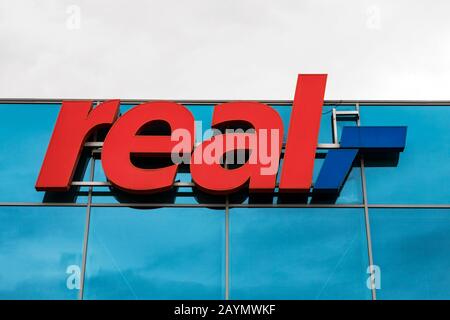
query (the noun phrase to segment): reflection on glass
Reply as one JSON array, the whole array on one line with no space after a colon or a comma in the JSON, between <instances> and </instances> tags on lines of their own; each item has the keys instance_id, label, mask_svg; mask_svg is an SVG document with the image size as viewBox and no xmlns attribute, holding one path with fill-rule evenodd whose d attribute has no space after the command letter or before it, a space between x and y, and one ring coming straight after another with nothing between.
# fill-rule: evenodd
<instances>
[{"instance_id":1,"label":"reflection on glass","mask_svg":"<svg viewBox=\"0 0 450 320\"><path fill-rule=\"evenodd\" d=\"M450 243L450 209L378 209L370 208L370 215L374 262L380 269L380 288L377 292L377 298L382 299L450 299L450 257L449 253Z\"/></svg>"},{"instance_id":2,"label":"reflection on glass","mask_svg":"<svg viewBox=\"0 0 450 320\"><path fill-rule=\"evenodd\" d=\"M173 208L143 209L94 207L92 210L86 278L85 295L86 299L224 299L224 255L225 243L224 210L216 210L204 208Z\"/></svg>"},{"instance_id":3,"label":"reflection on glass","mask_svg":"<svg viewBox=\"0 0 450 320\"><path fill-rule=\"evenodd\" d=\"M401 106L369 106L361 108L361 125L394 126L407 126L406 148L400 154L397 166L383 166L378 163L366 163L367 186L369 203L380 203L421 204L426 203L433 204L449 203L450 195L450 185L447 181L450 177L450 167L447 163L450 156L450 132L449 128L450 114L450 107L438 106L413 106L409 107Z\"/></svg>"},{"instance_id":4,"label":"reflection on glass","mask_svg":"<svg viewBox=\"0 0 450 320\"><path fill-rule=\"evenodd\" d=\"M371 292L366 285L368 260L363 209L334 209L274 208L231 208L230 213L230 266L231 270L230 299L371 299Z\"/></svg>"},{"instance_id":5,"label":"reflection on glass","mask_svg":"<svg viewBox=\"0 0 450 320\"><path fill-rule=\"evenodd\" d=\"M86 208L80 207L0 207L0 299L76 299L78 295L79 281L81 266L82 249Z\"/></svg>"},{"instance_id":6,"label":"reflection on glass","mask_svg":"<svg viewBox=\"0 0 450 320\"><path fill-rule=\"evenodd\" d=\"M0 111L2 116L0 120L0 135L4 138L0 139L0 181L0 202L86 202L86 193L82 190L70 192L66 194L56 196L52 193L37 192L34 187L36 182L59 111L59 105L55 104L0 104ZM81 161L75 176L77 180L84 180L88 177L83 169L88 166L88 161Z\"/></svg>"}]
</instances>

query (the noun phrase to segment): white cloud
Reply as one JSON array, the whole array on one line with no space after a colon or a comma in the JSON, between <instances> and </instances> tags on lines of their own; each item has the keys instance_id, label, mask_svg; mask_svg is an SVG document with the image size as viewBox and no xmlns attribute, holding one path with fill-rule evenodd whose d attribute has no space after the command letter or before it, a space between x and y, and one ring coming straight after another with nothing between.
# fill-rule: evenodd
<instances>
[{"instance_id":1,"label":"white cloud","mask_svg":"<svg viewBox=\"0 0 450 320\"><path fill-rule=\"evenodd\" d=\"M299 1L228 0L224 1L199 0L117 1L0 0L0 97L67 98L109 98L222 99L292 99L297 73L329 73L326 99L450 99L450 21L447 17L450 7L448 1L366 1ZM66 10L71 5L78 5L81 11L80 29L67 28L67 21L70 17Z\"/></svg>"}]
</instances>

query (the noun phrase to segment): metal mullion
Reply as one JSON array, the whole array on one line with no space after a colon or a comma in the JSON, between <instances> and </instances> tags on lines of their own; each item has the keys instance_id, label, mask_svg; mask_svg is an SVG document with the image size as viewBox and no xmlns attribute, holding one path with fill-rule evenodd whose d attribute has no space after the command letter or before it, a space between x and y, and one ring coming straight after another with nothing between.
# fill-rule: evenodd
<instances>
[{"instance_id":1,"label":"metal mullion","mask_svg":"<svg viewBox=\"0 0 450 320\"><path fill-rule=\"evenodd\" d=\"M367 251L368 255L371 286L372 300L376 300L376 289L373 282L374 280L374 269L373 271L374 262L372 244L371 236L370 221L368 206L367 192L366 185L365 170L364 163L364 159L362 155L360 155L360 163L361 179L363 196L364 212L365 227L366 231ZM357 126L360 126L360 116L357 119ZM356 104L356 109L359 114L359 103Z\"/></svg>"},{"instance_id":2,"label":"metal mullion","mask_svg":"<svg viewBox=\"0 0 450 320\"><path fill-rule=\"evenodd\" d=\"M70 184L73 186L82 186L89 187L87 186L104 187L108 187L112 185L110 182L106 181L74 181ZM174 182L171 186L178 187L196 187L195 183L191 182ZM279 188L279 183L275 183L275 188Z\"/></svg>"},{"instance_id":3,"label":"metal mullion","mask_svg":"<svg viewBox=\"0 0 450 320\"><path fill-rule=\"evenodd\" d=\"M371 235L370 220L368 206L367 194L365 174L364 160L362 155L360 159L361 167L361 177L363 189L364 213L366 233L367 245L368 250L369 266L370 275L371 279L371 283L372 299L376 301L376 289L373 282L374 280L374 269L373 271L374 262L372 244Z\"/></svg>"},{"instance_id":4,"label":"metal mullion","mask_svg":"<svg viewBox=\"0 0 450 320\"><path fill-rule=\"evenodd\" d=\"M229 300L229 197L227 194L226 198L225 205L225 300Z\"/></svg>"},{"instance_id":5,"label":"metal mullion","mask_svg":"<svg viewBox=\"0 0 450 320\"><path fill-rule=\"evenodd\" d=\"M9 207L13 206L22 207L28 206L29 207L86 207L88 203L81 203L67 202L58 203L54 202L50 203L34 202L0 202L0 207Z\"/></svg>"},{"instance_id":6,"label":"metal mullion","mask_svg":"<svg viewBox=\"0 0 450 320\"><path fill-rule=\"evenodd\" d=\"M245 207L254 208L269 207L318 208L363 208L365 204L307 204L299 203L297 204L229 204L228 208L239 207ZM91 203L90 207L121 207L126 206L131 207L135 206L150 207L159 207L163 206L174 207L226 207L222 204L212 203L193 204L155 203L122 203ZM368 204L367 207L372 208L416 209L450 209L450 204ZM87 203L47 203L25 202L0 202L0 207L10 207L14 206L21 207L87 207Z\"/></svg>"},{"instance_id":7,"label":"metal mullion","mask_svg":"<svg viewBox=\"0 0 450 320\"><path fill-rule=\"evenodd\" d=\"M101 142L86 142L84 143L84 147L89 148L97 148L99 149L94 149L94 152L99 153L101 153L101 149L103 146L104 142L99 141ZM340 147L339 143L335 142L331 143L318 143L317 145L317 149L333 149L340 148ZM286 145L285 141L282 144L282 152L284 152ZM201 143L202 142L199 142L195 143L194 147L198 147ZM337 132L336 131L335 136L337 136ZM334 121L336 121L336 118L334 118Z\"/></svg>"},{"instance_id":8,"label":"metal mullion","mask_svg":"<svg viewBox=\"0 0 450 320\"><path fill-rule=\"evenodd\" d=\"M370 208L383 208L404 209L413 209L411 208L418 209L450 209L450 204L368 204L369 209Z\"/></svg>"},{"instance_id":9,"label":"metal mullion","mask_svg":"<svg viewBox=\"0 0 450 320\"><path fill-rule=\"evenodd\" d=\"M86 212L85 230L83 244L82 261L81 274L80 283L79 300L83 300L84 296L85 275L86 271L87 255L89 236L91 211L92 199L93 186L89 186L88 197ZM93 181L94 177L95 167L95 161L93 153L91 151L91 155L90 159L91 161L90 172L90 176L88 180ZM94 140L96 140L96 136L94 136Z\"/></svg>"},{"instance_id":10,"label":"metal mullion","mask_svg":"<svg viewBox=\"0 0 450 320\"><path fill-rule=\"evenodd\" d=\"M336 113L336 109L334 108L332 108L332 138L333 144L338 144L338 140L337 125L336 120L337 122Z\"/></svg>"},{"instance_id":11,"label":"metal mullion","mask_svg":"<svg viewBox=\"0 0 450 320\"><path fill-rule=\"evenodd\" d=\"M362 204L337 204L339 205L333 204L305 204L301 203L295 204L291 203L287 204L272 204L269 203L265 204L230 204L229 207L232 208L362 208L365 206Z\"/></svg>"},{"instance_id":12,"label":"metal mullion","mask_svg":"<svg viewBox=\"0 0 450 320\"><path fill-rule=\"evenodd\" d=\"M225 300L229 300L229 196L228 193L225 197ZM225 168L229 167L227 166L226 153L223 157L224 161L224 166Z\"/></svg>"},{"instance_id":13,"label":"metal mullion","mask_svg":"<svg viewBox=\"0 0 450 320\"><path fill-rule=\"evenodd\" d=\"M225 203L196 204L192 204L186 203L187 204L173 203L91 203L91 207L127 207L134 208L132 207L141 208L148 208L169 207L192 208L198 207L203 208L225 208Z\"/></svg>"}]
</instances>

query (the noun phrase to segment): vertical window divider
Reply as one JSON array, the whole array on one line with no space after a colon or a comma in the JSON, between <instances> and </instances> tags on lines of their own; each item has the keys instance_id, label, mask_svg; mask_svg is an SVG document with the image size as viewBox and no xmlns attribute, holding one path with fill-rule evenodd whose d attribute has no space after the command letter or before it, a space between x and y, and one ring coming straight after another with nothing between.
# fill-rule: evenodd
<instances>
[{"instance_id":1,"label":"vertical window divider","mask_svg":"<svg viewBox=\"0 0 450 320\"><path fill-rule=\"evenodd\" d=\"M229 196L228 193L225 197L225 300L229 300ZM227 168L227 164L226 157L224 159L224 164L225 168Z\"/></svg>"},{"instance_id":2,"label":"vertical window divider","mask_svg":"<svg viewBox=\"0 0 450 320\"><path fill-rule=\"evenodd\" d=\"M81 271L80 278L80 287L79 291L78 300L84 300L85 275L86 273L87 255L89 236L92 200L93 186L89 186L88 197L86 212L85 229L83 242L82 261ZM90 160L91 163L90 168L89 180L90 182L94 181L95 163L94 153L91 149ZM98 140L97 139L97 135L98 134L94 133L94 141ZM99 103L97 101L96 105Z\"/></svg>"},{"instance_id":3,"label":"vertical window divider","mask_svg":"<svg viewBox=\"0 0 450 320\"><path fill-rule=\"evenodd\" d=\"M229 300L229 197L227 194L225 204L226 205L225 210L225 300Z\"/></svg>"},{"instance_id":4,"label":"vertical window divider","mask_svg":"<svg viewBox=\"0 0 450 320\"><path fill-rule=\"evenodd\" d=\"M374 267L374 263L372 245L371 237L370 222L369 214L368 209L368 204L366 184L365 169L364 163L364 159L362 155L360 155L361 180L362 186L365 224L367 245L368 253L368 257L370 277L371 292L372 296L372 300L376 300L376 290L374 281L375 281ZM360 113L359 103L356 103L356 112ZM357 126L360 126L360 116L358 116L357 121Z\"/></svg>"}]
</instances>

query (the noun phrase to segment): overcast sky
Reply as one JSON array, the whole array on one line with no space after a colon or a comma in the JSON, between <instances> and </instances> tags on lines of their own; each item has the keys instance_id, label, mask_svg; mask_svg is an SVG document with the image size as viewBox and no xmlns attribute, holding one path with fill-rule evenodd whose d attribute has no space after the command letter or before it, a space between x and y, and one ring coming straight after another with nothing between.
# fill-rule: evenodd
<instances>
[{"instance_id":1,"label":"overcast sky","mask_svg":"<svg viewBox=\"0 0 450 320\"><path fill-rule=\"evenodd\" d=\"M297 73L328 73L326 99L450 99L450 1L394 0L377 1L259 0L160 0L156 1L120 0L109 1L21 0L0 0L0 98L120 98L153 99L292 99Z\"/></svg>"}]
</instances>

